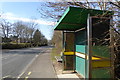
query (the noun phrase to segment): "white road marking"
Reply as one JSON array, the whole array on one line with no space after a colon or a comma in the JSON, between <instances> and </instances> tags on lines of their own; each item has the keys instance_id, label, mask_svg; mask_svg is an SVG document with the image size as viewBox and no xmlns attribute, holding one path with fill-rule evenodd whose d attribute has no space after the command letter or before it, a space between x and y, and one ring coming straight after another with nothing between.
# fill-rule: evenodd
<instances>
[{"instance_id":1,"label":"white road marking","mask_svg":"<svg viewBox=\"0 0 120 80\"><path fill-rule=\"evenodd\" d=\"M6 78L10 77L10 75L9 75L2 77L3 79Z\"/></svg>"}]
</instances>

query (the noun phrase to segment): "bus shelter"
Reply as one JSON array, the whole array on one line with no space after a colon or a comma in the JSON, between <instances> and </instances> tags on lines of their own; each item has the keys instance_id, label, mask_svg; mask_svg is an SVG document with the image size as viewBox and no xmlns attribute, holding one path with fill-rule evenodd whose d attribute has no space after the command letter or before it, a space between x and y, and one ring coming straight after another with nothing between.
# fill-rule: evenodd
<instances>
[{"instance_id":1,"label":"bus shelter","mask_svg":"<svg viewBox=\"0 0 120 80\"><path fill-rule=\"evenodd\" d=\"M112 58L113 60L113 50L108 46L112 45L112 35L110 35L111 31L110 26L112 22L112 16L113 12L109 11L98 10L92 9L88 9L76 7L69 7L60 19L55 28L55 30L59 30L63 31L63 51L64 49L63 56L63 69L66 70L74 70L84 78L113 78L114 74L113 67L112 68L113 63Z\"/></svg>"}]
</instances>

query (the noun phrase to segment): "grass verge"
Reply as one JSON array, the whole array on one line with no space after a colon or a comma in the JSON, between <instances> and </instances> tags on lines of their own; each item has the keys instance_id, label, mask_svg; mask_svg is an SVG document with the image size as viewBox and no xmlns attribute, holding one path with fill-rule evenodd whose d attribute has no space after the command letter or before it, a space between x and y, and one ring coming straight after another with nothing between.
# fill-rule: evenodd
<instances>
[{"instance_id":1,"label":"grass verge","mask_svg":"<svg viewBox=\"0 0 120 80\"><path fill-rule=\"evenodd\" d=\"M58 53L56 48L53 48L51 52L51 58L53 62L55 60L55 56L61 56L60 53Z\"/></svg>"}]
</instances>

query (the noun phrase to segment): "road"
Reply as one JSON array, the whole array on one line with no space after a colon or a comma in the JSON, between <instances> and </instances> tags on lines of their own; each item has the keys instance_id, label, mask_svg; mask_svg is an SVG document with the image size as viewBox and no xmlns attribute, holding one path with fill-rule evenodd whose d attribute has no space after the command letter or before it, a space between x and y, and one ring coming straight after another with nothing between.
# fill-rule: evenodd
<instances>
[{"instance_id":1,"label":"road","mask_svg":"<svg viewBox=\"0 0 120 80\"><path fill-rule=\"evenodd\" d=\"M44 54L44 52L49 48L50 50L50 47L38 47L36 48L30 48L22 49L8 50L3 50L2 53L2 76L3 78L8 77L17 78L22 75L23 72L27 69L30 64L32 64L32 63L36 58L38 55Z\"/></svg>"}]
</instances>

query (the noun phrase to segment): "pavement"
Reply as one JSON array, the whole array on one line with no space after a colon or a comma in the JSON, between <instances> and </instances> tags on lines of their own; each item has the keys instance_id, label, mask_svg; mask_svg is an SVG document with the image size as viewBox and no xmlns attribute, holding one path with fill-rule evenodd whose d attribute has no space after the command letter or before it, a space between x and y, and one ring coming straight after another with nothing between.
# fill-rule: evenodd
<instances>
[{"instance_id":1,"label":"pavement","mask_svg":"<svg viewBox=\"0 0 120 80\"><path fill-rule=\"evenodd\" d=\"M78 76L77 77L76 73L63 73L58 75L57 74L58 78L75 78L76 80L80 80Z\"/></svg>"},{"instance_id":2,"label":"pavement","mask_svg":"<svg viewBox=\"0 0 120 80\"><path fill-rule=\"evenodd\" d=\"M58 69L57 71L55 67L56 66L54 66L50 56L51 56L51 50L49 49L45 51L44 54L39 55L35 60L28 68L21 76L20 78L25 78L29 80L29 79L33 78L37 78L39 80L43 78L47 78L48 80L52 79L53 80L53 79L58 80L80 80L78 76L77 77L76 73L63 73L57 74Z\"/></svg>"},{"instance_id":3,"label":"pavement","mask_svg":"<svg viewBox=\"0 0 120 80\"><path fill-rule=\"evenodd\" d=\"M56 72L57 76L59 80L80 80L80 78L77 73L73 73L75 72L70 70L68 71L64 71L62 70L63 66L62 68L62 63L61 62L53 61L53 65Z\"/></svg>"},{"instance_id":4,"label":"pavement","mask_svg":"<svg viewBox=\"0 0 120 80\"><path fill-rule=\"evenodd\" d=\"M28 77L28 80L33 78L37 79L36 78L40 79L45 78L49 78L53 79L54 77L54 79L58 77L57 76L53 66L52 63L50 55L51 53L51 49L49 48L45 50L43 54L38 55L38 56L34 61L28 68L19 78L26 78L27 79Z\"/></svg>"}]
</instances>

